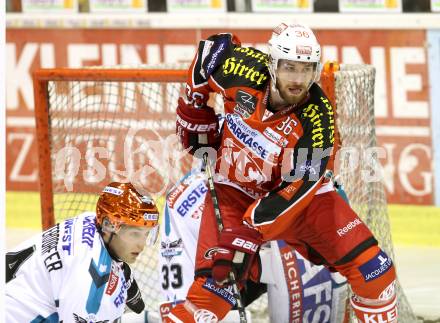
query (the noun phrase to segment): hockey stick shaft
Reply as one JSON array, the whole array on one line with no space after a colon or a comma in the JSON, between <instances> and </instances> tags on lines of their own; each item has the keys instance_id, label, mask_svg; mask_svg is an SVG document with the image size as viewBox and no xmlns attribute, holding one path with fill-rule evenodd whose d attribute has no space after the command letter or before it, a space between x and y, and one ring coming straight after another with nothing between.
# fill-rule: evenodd
<instances>
[{"instance_id":1,"label":"hockey stick shaft","mask_svg":"<svg viewBox=\"0 0 440 323\"><path fill-rule=\"evenodd\" d=\"M210 164L209 163L208 155L206 152L203 156L203 160L208 177L208 187L210 192L213 205L219 233L223 230L223 223L218 202L217 195L215 190L213 177ZM240 319L240 323L247 323L247 319L240 292L236 280L234 271L229 271L229 279L231 283L234 295L237 302L237 308L239 312Z\"/></svg>"}]
</instances>

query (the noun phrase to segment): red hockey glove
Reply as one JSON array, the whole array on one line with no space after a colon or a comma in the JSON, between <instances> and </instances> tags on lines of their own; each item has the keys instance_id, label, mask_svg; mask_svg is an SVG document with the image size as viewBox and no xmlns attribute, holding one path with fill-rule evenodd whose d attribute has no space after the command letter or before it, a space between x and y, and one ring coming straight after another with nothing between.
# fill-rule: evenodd
<instances>
[{"instance_id":1,"label":"red hockey glove","mask_svg":"<svg viewBox=\"0 0 440 323\"><path fill-rule=\"evenodd\" d=\"M197 109L185 103L183 99L179 97L177 110L176 133L185 149L190 148L190 153L193 154L198 148L205 147L211 147L218 149L221 138L219 132L219 124L217 116L212 108L208 107Z\"/></svg>"},{"instance_id":2,"label":"red hockey glove","mask_svg":"<svg viewBox=\"0 0 440 323\"><path fill-rule=\"evenodd\" d=\"M236 274L236 280L241 281L246 279L249 273L250 268L261 244L263 243L260 233L254 229L244 225L239 227L229 228L224 229L220 234L219 243L219 247L213 256L213 261L212 276L216 282L220 286L229 282L229 274L233 269Z\"/></svg>"}]
</instances>

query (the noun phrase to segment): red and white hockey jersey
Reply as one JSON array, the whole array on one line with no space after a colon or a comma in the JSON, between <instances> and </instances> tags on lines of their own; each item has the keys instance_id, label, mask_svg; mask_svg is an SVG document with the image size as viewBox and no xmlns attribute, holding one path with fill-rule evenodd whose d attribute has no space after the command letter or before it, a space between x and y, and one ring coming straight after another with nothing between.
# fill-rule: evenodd
<instances>
[{"instance_id":1,"label":"red and white hockey jersey","mask_svg":"<svg viewBox=\"0 0 440 323\"><path fill-rule=\"evenodd\" d=\"M268 69L268 56L255 48L249 47L241 47L239 40L231 34L218 34L200 42L198 50L190 68L187 83L187 101L197 108L210 109L206 105L211 91L221 94L224 100L225 118L222 135L222 143L217 155L216 174L215 182L233 186L256 199L247 211L243 218L259 229L265 240L273 239L283 232L301 211L306 207L318 190L331 190L323 185L324 172L333 167L333 150L336 140L334 109L326 96L317 84L311 85L309 98L299 106L286 106L283 110L273 113L269 111L270 76Z\"/></svg>"}]
</instances>

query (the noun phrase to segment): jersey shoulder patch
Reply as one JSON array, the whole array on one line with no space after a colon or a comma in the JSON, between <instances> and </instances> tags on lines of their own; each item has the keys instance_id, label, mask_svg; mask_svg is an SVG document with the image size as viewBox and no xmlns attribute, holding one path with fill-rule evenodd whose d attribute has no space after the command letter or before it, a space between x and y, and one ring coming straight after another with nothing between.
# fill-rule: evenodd
<instances>
[{"instance_id":1,"label":"jersey shoulder patch","mask_svg":"<svg viewBox=\"0 0 440 323\"><path fill-rule=\"evenodd\" d=\"M231 34L227 33L223 33L210 36L207 40L201 42L199 49L199 56L201 57L200 61L201 65L200 72L206 81L210 77L213 72L221 63L223 58L227 52L231 50L235 45L240 43L236 37Z\"/></svg>"},{"instance_id":2,"label":"jersey shoulder patch","mask_svg":"<svg viewBox=\"0 0 440 323\"><path fill-rule=\"evenodd\" d=\"M222 68L217 70L214 75L215 81L224 88L239 87L246 87L261 90L265 87L270 77L268 69L268 55L252 47L243 47L236 45L231 52L230 50L224 57Z\"/></svg>"}]
</instances>

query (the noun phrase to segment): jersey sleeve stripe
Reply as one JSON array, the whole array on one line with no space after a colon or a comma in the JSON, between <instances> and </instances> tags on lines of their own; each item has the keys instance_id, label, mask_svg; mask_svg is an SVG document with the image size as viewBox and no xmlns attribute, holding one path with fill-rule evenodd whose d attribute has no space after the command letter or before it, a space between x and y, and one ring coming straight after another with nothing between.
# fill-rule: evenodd
<instances>
[{"instance_id":1,"label":"jersey sleeve stripe","mask_svg":"<svg viewBox=\"0 0 440 323\"><path fill-rule=\"evenodd\" d=\"M200 57L198 52L197 52L193 63L191 67L191 86L194 88L198 88L208 84L208 81L203 79L201 75L196 75L195 73L196 71L200 71L202 62L199 58Z\"/></svg>"}]
</instances>

